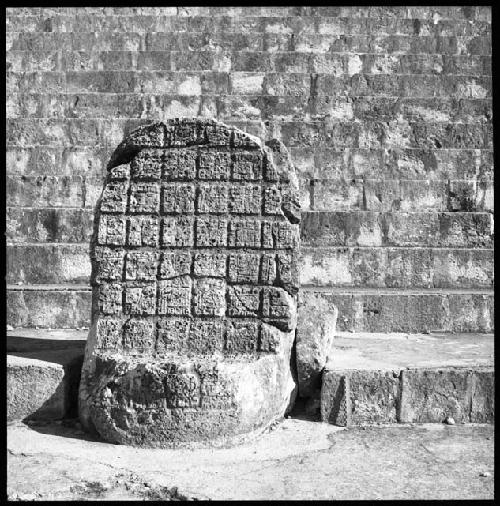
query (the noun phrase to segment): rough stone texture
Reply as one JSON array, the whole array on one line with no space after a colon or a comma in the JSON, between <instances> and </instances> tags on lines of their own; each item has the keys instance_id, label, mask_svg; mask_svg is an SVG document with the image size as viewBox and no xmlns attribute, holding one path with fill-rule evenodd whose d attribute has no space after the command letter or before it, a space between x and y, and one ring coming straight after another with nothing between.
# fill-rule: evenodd
<instances>
[{"instance_id":1,"label":"rough stone texture","mask_svg":"<svg viewBox=\"0 0 500 506\"><path fill-rule=\"evenodd\" d=\"M322 421L341 426L351 426L376 423L443 423L447 417L452 417L456 423L485 422L494 423L494 368L486 368L477 370L452 368L440 369L409 369L398 371L339 371L325 370L323 374L320 411Z\"/></svg>"},{"instance_id":2,"label":"rough stone texture","mask_svg":"<svg viewBox=\"0 0 500 506\"><path fill-rule=\"evenodd\" d=\"M442 423L449 415L457 423L494 422L494 400L493 335L479 334L443 335L373 334L362 334L340 333L336 340L331 359L327 364L322 378L321 397L321 420L341 426L358 425L373 423Z\"/></svg>"},{"instance_id":3,"label":"rough stone texture","mask_svg":"<svg viewBox=\"0 0 500 506\"><path fill-rule=\"evenodd\" d=\"M78 391L87 331L64 330L27 329L23 330L8 330L6 338L7 360L7 420L25 419L42 421L76 416L78 405Z\"/></svg>"},{"instance_id":4,"label":"rough stone texture","mask_svg":"<svg viewBox=\"0 0 500 506\"><path fill-rule=\"evenodd\" d=\"M495 425L471 425L421 424L362 427L345 430L332 425L291 418L284 421L254 441L232 448L197 450L132 448L93 440L72 424L33 426L16 424L7 428L7 500L99 500L161 500L194 498L201 500L271 501L276 500L371 501L378 499L402 502L406 500L494 499L494 449Z\"/></svg>"},{"instance_id":5,"label":"rough stone texture","mask_svg":"<svg viewBox=\"0 0 500 506\"><path fill-rule=\"evenodd\" d=\"M258 139L214 120L176 119L139 128L124 139L110 159L106 184L97 205L91 250L93 295L92 315L80 390L80 416L84 426L111 442L149 446L224 441L259 430L286 413L296 389L292 375L291 353L297 318L297 295L299 284L297 268L300 213L296 176L287 151L279 141L270 141L264 147Z\"/></svg>"},{"instance_id":6,"label":"rough stone texture","mask_svg":"<svg viewBox=\"0 0 500 506\"><path fill-rule=\"evenodd\" d=\"M63 381L64 375L64 368L58 364L51 364L49 368L43 361L12 356L8 356L7 361L7 420L22 419L34 412L41 412L42 418L63 418L66 411L66 406Z\"/></svg>"},{"instance_id":7,"label":"rough stone texture","mask_svg":"<svg viewBox=\"0 0 500 506\"><path fill-rule=\"evenodd\" d=\"M405 422L443 422L447 416L451 416L458 424L469 420L471 408L471 372L458 370L444 371L439 369L435 370L402 370L401 387L401 406L400 421Z\"/></svg>"},{"instance_id":8,"label":"rough stone texture","mask_svg":"<svg viewBox=\"0 0 500 506\"><path fill-rule=\"evenodd\" d=\"M454 371L442 370L408 370L402 372L401 397L402 409L400 417L401 422L441 422L449 415L457 422L492 422L494 418L494 374L491 368L479 368L475 370L458 370Z\"/></svg>"},{"instance_id":9,"label":"rough stone texture","mask_svg":"<svg viewBox=\"0 0 500 506\"><path fill-rule=\"evenodd\" d=\"M335 306L330 305L323 299L318 297L314 298L301 299L298 312L298 324L296 336L296 358L299 396L304 398L312 397L315 392L321 389L321 375L324 367L332 350L338 312Z\"/></svg>"},{"instance_id":10,"label":"rough stone texture","mask_svg":"<svg viewBox=\"0 0 500 506\"><path fill-rule=\"evenodd\" d=\"M36 420L51 420L74 416L77 412L77 401L80 372L83 360L83 347L78 348L72 347L68 349L21 352L10 352L7 356L7 420L25 419ZM37 347L30 343L31 350Z\"/></svg>"},{"instance_id":11,"label":"rough stone texture","mask_svg":"<svg viewBox=\"0 0 500 506\"><path fill-rule=\"evenodd\" d=\"M392 423L399 421L397 417L399 405L399 372L388 371L336 371L326 370L323 375L320 412L322 421L341 426L346 426L375 423Z\"/></svg>"},{"instance_id":12,"label":"rough stone texture","mask_svg":"<svg viewBox=\"0 0 500 506\"><path fill-rule=\"evenodd\" d=\"M395 288L397 297L402 289L488 289L493 294L493 176L491 7L480 7L210 7L124 8L11 8L6 16L7 218L6 226L9 295L21 284L86 284L91 276L87 250L92 233L93 209L101 192L106 165L116 145L135 128L149 121L181 116L213 117L265 139L278 138L288 147L296 165L304 217L301 233L305 248L301 268L301 283L339 297L340 316L359 312L361 297L350 297L353 287ZM17 293L8 299L10 325L25 326L44 324L36 315L43 297L62 313L48 326L71 327L86 325L74 314L81 301L40 286L43 293L22 298ZM428 324L416 311L405 317L410 332L422 332ZM468 330L490 331L474 309ZM471 304L461 301L450 307L450 322L465 307ZM403 328L397 318L385 320L384 327L393 332ZM423 293L433 306L447 303ZM363 329L382 329L366 319ZM143 144L138 136L132 151Z\"/></svg>"},{"instance_id":13,"label":"rough stone texture","mask_svg":"<svg viewBox=\"0 0 500 506\"><path fill-rule=\"evenodd\" d=\"M339 314L336 327L341 331L364 332L403 332L414 333L414 329L419 329L419 332L448 332L452 333L471 332L480 332L489 333L494 331L494 292L482 290L446 290L434 289L430 290L414 289L360 289L352 288L338 289L331 292L314 289L308 290L302 289L301 296L304 300L309 299L324 298L331 307L337 307Z\"/></svg>"},{"instance_id":14,"label":"rough stone texture","mask_svg":"<svg viewBox=\"0 0 500 506\"><path fill-rule=\"evenodd\" d=\"M437 331L457 333L464 332L492 332L494 328L494 295L492 291L440 290L396 290L375 290L344 288L331 293L301 287L302 299L323 297L331 307L337 307L339 312L337 327L339 331L366 332L416 332L430 332ZM88 327L90 323L91 291L89 287L52 285L33 285L29 286L12 286L8 293L8 321L13 327L66 328L75 328ZM28 312L28 308L33 308L32 312Z\"/></svg>"},{"instance_id":15,"label":"rough stone texture","mask_svg":"<svg viewBox=\"0 0 500 506\"><path fill-rule=\"evenodd\" d=\"M472 378L472 393L470 417L471 422L483 423L494 420L495 406L495 376L486 368L484 369L475 369Z\"/></svg>"}]
</instances>

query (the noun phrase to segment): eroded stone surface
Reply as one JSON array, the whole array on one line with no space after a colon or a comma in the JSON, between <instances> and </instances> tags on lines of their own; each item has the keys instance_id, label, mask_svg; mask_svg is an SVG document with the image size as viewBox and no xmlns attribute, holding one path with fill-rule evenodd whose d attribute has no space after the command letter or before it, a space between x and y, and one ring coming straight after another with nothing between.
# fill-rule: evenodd
<instances>
[{"instance_id":1,"label":"eroded stone surface","mask_svg":"<svg viewBox=\"0 0 500 506\"><path fill-rule=\"evenodd\" d=\"M317 397L321 388L321 375L327 361L331 355L336 328L338 313L337 307L327 302L324 298L314 295L302 300L298 311L299 323L297 330L296 347L296 356L299 396L305 398Z\"/></svg>"},{"instance_id":2,"label":"eroded stone surface","mask_svg":"<svg viewBox=\"0 0 500 506\"><path fill-rule=\"evenodd\" d=\"M80 415L84 425L111 442L155 446L226 439L260 429L285 412L296 389L291 373L290 356L296 325L298 281L297 264L300 213L295 173L284 145L274 140L264 147L259 140L215 121L183 119L157 123L133 131L118 147L108 165L108 176L97 210L91 251L93 295L92 324L87 345L80 392Z\"/></svg>"}]
</instances>

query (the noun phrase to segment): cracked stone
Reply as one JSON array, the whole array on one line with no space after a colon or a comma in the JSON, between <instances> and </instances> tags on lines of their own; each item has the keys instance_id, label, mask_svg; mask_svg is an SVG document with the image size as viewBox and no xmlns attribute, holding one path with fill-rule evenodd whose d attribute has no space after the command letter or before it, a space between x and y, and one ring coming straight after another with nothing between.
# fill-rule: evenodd
<instances>
[{"instance_id":1,"label":"cracked stone","mask_svg":"<svg viewBox=\"0 0 500 506\"><path fill-rule=\"evenodd\" d=\"M264 428L290 410L296 391L290 360L296 325L298 280L297 257L300 214L297 178L286 147L277 140L265 144L241 131L210 119L174 119L140 127L129 134L111 156L103 196L95 212L95 231L91 245L93 296L93 312L80 386L80 417L84 428L113 443L165 447L175 444L233 442Z\"/></svg>"}]
</instances>

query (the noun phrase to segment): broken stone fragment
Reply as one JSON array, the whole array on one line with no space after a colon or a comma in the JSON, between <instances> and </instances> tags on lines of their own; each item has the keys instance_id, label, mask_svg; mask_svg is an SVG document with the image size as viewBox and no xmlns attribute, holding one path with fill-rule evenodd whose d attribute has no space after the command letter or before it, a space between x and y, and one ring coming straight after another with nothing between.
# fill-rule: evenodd
<instances>
[{"instance_id":1,"label":"broken stone fragment","mask_svg":"<svg viewBox=\"0 0 500 506\"><path fill-rule=\"evenodd\" d=\"M87 343L80 390L80 417L85 428L114 443L163 447L180 444L229 442L264 428L287 413L297 389L292 374L291 356L297 320L299 213L296 179L287 150L278 141L264 148L260 140L213 120L173 119L163 123L154 123L131 132L112 155L103 193L97 205L91 249L93 298L92 322Z\"/></svg>"},{"instance_id":2,"label":"broken stone fragment","mask_svg":"<svg viewBox=\"0 0 500 506\"><path fill-rule=\"evenodd\" d=\"M296 343L296 357L298 380L299 396L303 398L315 396L321 388L321 374L332 350L338 312L337 308L319 296L311 296L302 302L298 309L298 323Z\"/></svg>"}]
</instances>

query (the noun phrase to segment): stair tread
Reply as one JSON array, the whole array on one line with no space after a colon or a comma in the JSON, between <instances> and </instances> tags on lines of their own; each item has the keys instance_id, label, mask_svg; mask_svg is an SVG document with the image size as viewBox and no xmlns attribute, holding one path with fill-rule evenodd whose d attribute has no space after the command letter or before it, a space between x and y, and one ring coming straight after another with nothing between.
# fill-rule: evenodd
<instances>
[{"instance_id":1,"label":"stair tread","mask_svg":"<svg viewBox=\"0 0 500 506\"><path fill-rule=\"evenodd\" d=\"M77 284L70 283L66 284L7 284L7 290L16 291L90 291L92 287L88 284Z\"/></svg>"},{"instance_id":2,"label":"stair tread","mask_svg":"<svg viewBox=\"0 0 500 506\"><path fill-rule=\"evenodd\" d=\"M83 349L87 340L88 330L58 329L53 330L26 328L24 329L15 329L7 332L7 353L34 353L59 350L68 350L74 348Z\"/></svg>"},{"instance_id":3,"label":"stair tread","mask_svg":"<svg viewBox=\"0 0 500 506\"><path fill-rule=\"evenodd\" d=\"M325 367L331 371L354 370L398 370L410 368L469 367L493 367L494 361L494 333L431 333L427 334L393 333L363 333L337 332L334 339L330 358Z\"/></svg>"},{"instance_id":4,"label":"stair tread","mask_svg":"<svg viewBox=\"0 0 500 506\"><path fill-rule=\"evenodd\" d=\"M379 295L395 295L436 294L479 294L494 295L494 288L488 288L479 287L475 288L403 288L371 287L357 287L347 286L341 287L339 286L335 287L323 286L301 285L301 290L308 291L345 294L346 293L374 294Z\"/></svg>"}]
</instances>

